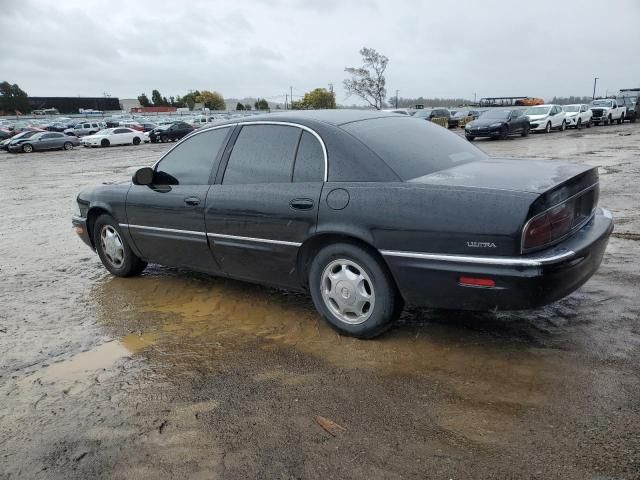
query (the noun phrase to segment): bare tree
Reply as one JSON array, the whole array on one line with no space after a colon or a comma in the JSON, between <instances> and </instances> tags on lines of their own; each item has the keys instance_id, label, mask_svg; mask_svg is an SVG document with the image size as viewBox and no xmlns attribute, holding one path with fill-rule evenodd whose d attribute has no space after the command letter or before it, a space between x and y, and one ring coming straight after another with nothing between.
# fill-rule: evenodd
<instances>
[{"instance_id":1,"label":"bare tree","mask_svg":"<svg viewBox=\"0 0 640 480\"><path fill-rule=\"evenodd\" d=\"M348 96L355 95L361 98L378 110L382 108L384 100L386 97L386 80L384 75L389 59L385 56L379 53L375 49L363 47L360 52L363 58L363 66L358 68L352 67L346 67L344 71L351 75L351 78L343 80L343 84Z\"/></svg>"}]
</instances>

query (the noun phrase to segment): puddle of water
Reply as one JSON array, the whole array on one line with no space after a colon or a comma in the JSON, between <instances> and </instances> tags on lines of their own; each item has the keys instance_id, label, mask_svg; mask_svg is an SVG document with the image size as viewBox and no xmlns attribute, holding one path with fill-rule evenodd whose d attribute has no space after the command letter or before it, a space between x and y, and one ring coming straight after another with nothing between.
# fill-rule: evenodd
<instances>
[{"instance_id":1,"label":"puddle of water","mask_svg":"<svg viewBox=\"0 0 640 480\"><path fill-rule=\"evenodd\" d=\"M545 401L547 387L566 375L570 365L561 366L556 356L535 351L520 340L501 338L490 332L457 329L444 323L397 329L374 341L364 341L339 336L317 315L308 297L287 294L257 286L215 278L205 279L188 274L164 271L160 273L132 279L110 279L96 288L102 320L106 324L118 327L134 324L143 332L145 347L155 343L165 356L170 354L173 368L187 370L217 366L216 356L226 353L241 352L248 346L269 349L275 344L290 347L343 368L364 368L388 375L423 375L442 380L461 397L490 402L510 402L520 405L539 405Z\"/></svg>"}]
</instances>

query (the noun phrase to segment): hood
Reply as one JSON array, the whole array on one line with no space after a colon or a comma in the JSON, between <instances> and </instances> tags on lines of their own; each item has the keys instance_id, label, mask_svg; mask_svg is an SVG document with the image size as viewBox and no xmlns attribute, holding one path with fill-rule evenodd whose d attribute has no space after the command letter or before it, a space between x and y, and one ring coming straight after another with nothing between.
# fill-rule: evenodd
<instances>
[{"instance_id":1,"label":"hood","mask_svg":"<svg viewBox=\"0 0 640 480\"><path fill-rule=\"evenodd\" d=\"M528 120L533 121L543 119L548 117L549 116L548 112L547 114L535 115L525 115L530 119Z\"/></svg>"},{"instance_id":2,"label":"hood","mask_svg":"<svg viewBox=\"0 0 640 480\"><path fill-rule=\"evenodd\" d=\"M457 187L484 188L540 194L569 180L574 177L592 169L593 167L555 161L505 158L490 158L490 159L473 162L430 174L410 181L412 183L430 184Z\"/></svg>"},{"instance_id":3,"label":"hood","mask_svg":"<svg viewBox=\"0 0 640 480\"><path fill-rule=\"evenodd\" d=\"M468 123L471 127L485 127L495 123L506 123L506 120L502 119L490 118L481 117Z\"/></svg>"}]
</instances>

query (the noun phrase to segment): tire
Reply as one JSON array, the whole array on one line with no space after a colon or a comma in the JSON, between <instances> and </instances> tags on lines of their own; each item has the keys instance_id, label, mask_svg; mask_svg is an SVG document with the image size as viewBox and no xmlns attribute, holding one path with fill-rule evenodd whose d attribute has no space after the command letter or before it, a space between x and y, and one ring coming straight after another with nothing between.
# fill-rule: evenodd
<instances>
[{"instance_id":1,"label":"tire","mask_svg":"<svg viewBox=\"0 0 640 480\"><path fill-rule=\"evenodd\" d=\"M562 132L566 130L566 122L564 119L561 125L560 130L561 132L562 130Z\"/></svg>"},{"instance_id":2,"label":"tire","mask_svg":"<svg viewBox=\"0 0 640 480\"><path fill-rule=\"evenodd\" d=\"M65 142L63 145L63 149L68 151L73 149L73 144L70 142Z\"/></svg>"},{"instance_id":3,"label":"tire","mask_svg":"<svg viewBox=\"0 0 640 480\"><path fill-rule=\"evenodd\" d=\"M507 126L503 126L500 131L499 137L497 137L501 140L505 140L508 138L509 134L509 129Z\"/></svg>"},{"instance_id":4,"label":"tire","mask_svg":"<svg viewBox=\"0 0 640 480\"><path fill-rule=\"evenodd\" d=\"M521 133L522 138L523 137L527 137L529 135L530 131L530 126L526 124Z\"/></svg>"},{"instance_id":5,"label":"tire","mask_svg":"<svg viewBox=\"0 0 640 480\"><path fill-rule=\"evenodd\" d=\"M162 135L160 136L160 140L163 144L164 143L169 141L169 137L166 135Z\"/></svg>"},{"instance_id":6,"label":"tire","mask_svg":"<svg viewBox=\"0 0 640 480\"><path fill-rule=\"evenodd\" d=\"M133 140L133 145L137 145L136 146L140 144L141 143L141 139L138 137L134 137Z\"/></svg>"},{"instance_id":7,"label":"tire","mask_svg":"<svg viewBox=\"0 0 640 480\"><path fill-rule=\"evenodd\" d=\"M623 113L617 121L618 126L619 125L624 123L624 115Z\"/></svg>"},{"instance_id":8,"label":"tire","mask_svg":"<svg viewBox=\"0 0 640 480\"><path fill-rule=\"evenodd\" d=\"M137 257L126 242L121 230L114 218L107 214L102 214L97 218L92 229L93 242L100 259L107 270L115 276L124 277L129 277L138 275L146 268L147 263Z\"/></svg>"},{"instance_id":9,"label":"tire","mask_svg":"<svg viewBox=\"0 0 640 480\"><path fill-rule=\"evenodd\" d=\"M551 123L552 122L548 121L545 127L544 133L548 134L549 133L551 132Z\"/></svg>"},{"instance_id":10,"label":"tire","mask_svg":"<svg viewBox=\"0 0 640 480\"><path fill-rule=\"evenodd\" d=\"M33 147L31 144L27 143L22 146L22 152L26 153L30 153L33 152Z\"/></svg>"},{"instance_id":11,"label":"tire","mask_svg":"<svg viewBox=\"0 0 640 480\"><path fill-rule=\"evenodd\" d=\"M399 316L404 305L393 280L382 263L375 257L364 249L349 243L338 243L327 246L318 252L312 262L309 272L309 286L314 305L318 311L332 327L343 335L366 339L375 337L386 331Z\"/></svg>"},{"instance_id":12,"label":"tire","mask_svg":"<svg viewBox=\"0 0 640 480\"><path fill-rule=\"evenodd\" d=\"M593 123L591 120L589 120L586 125L586 128L591 128L591 127Z\"/></svg>"},{"instance_id":13,"label":"tire","mask_svg":"<svg viewBox=\"0 0 640 480\"><path fill-rule=\"evenodd\" d=\"M110 146L110 143L108 139L103 139L100 144L101 147L105 148Z\"/></svg>"},{"instance_id":14,"label":"tire","mask_svg":"<svg viewBox=\"0 0 640 480\"><path fill-rule=\"evenodd\" d=\"M576 125L576 129L580 130L581 128L582 130L582 122L580 118L579 118Z\"/></svg>"},{"instance_id":15,"label":"tire","mask_svg":"<svg viewBox=\"0 0 640 480\"><path fill-rule=\"evenodd\" d=\"M465 135L465 138L469 141L474 141L475 137L472 135Z\"/></svg>"},{"instance_id":16,"label":"tire","mask_svg":"<svg viewBox=\"0 0 640 480\"><path fill-rule=\"evenodd\" d=\"M606 120L605 119L604 125L607 126L613 123L613 121L611 115L609 115Z\"/></svg>"}]
</instances>

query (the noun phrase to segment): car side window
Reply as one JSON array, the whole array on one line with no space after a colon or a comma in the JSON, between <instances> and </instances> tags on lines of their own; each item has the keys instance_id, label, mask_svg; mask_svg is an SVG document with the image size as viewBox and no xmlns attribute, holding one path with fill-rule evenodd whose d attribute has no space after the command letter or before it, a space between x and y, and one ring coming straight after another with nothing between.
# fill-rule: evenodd
<instances>
[{"instance_id":1,"label":"car side window","mask_svg":"<svg viewBox=\"0 0 640 480\"><path fill-rule=\"evenodd\" d=\"M300 129L296 127L276 125L244 125L237 138L230 156L223 179L223 184L286 183L291 182L291 171L300 134Z\"/></svg>"},{"instance_id":2,"label":"car side window","mask_svg":"<svg viewBox=\"0 0 640 480\"><path fill-rule=\"evenodd\" d=\"M320 182L324 180L324 156L322 148L318 140L310 133L303 130L296 156L293 177L293 182Z\"/></svg>"},{"instance_id":3,"label":"car side window","mask_svg":"<svg viewBox=\"0 0 640 480\"><path fill-rule=\"evenodd\" d=\"M158 163L154 176L154 185L204 185L209 183L209 179L214 162L220 150L224 146L230 127L207 131L194 135L176 146Z\"/></svg>"},{"instance_id":4,"label":"car side window","mask_svg":"<svg viewBox=\"0 0 640 480\"><path fill-rule=\"evenodd\" d=\"M112 132L115 134L127 133L129 131L126 129L117 129Z\"/></svg>"}]
</instances>

